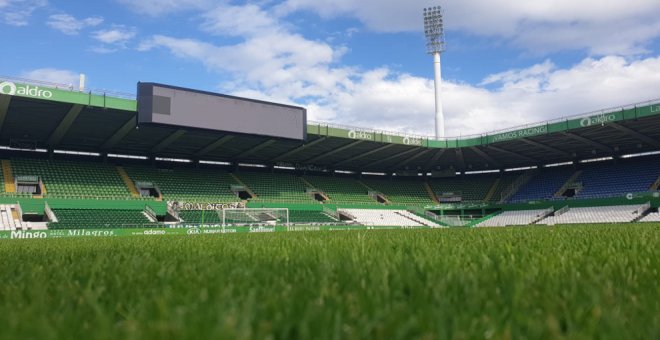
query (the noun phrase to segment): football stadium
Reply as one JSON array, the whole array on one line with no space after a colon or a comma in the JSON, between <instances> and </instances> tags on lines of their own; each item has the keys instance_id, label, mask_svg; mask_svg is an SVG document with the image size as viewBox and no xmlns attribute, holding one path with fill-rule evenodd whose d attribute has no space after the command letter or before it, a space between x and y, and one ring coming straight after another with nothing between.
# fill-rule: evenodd
<instances>
[{"instance_id":1,"label":"football stadium","mask_svg":"<svg viewBox=\"0 0 660 340\"><path fill-rule=\"evenodd\" d=\"M355 2L288 1L239 4L211 1L116 1L82 7L45 1L0 1L0 19L9 47L30 41L30 49L5 52L0 68L8 64L14 75L0 79L0 339L660 339L660 99L647 101L657 93L660 58L640 58L654 50L648 32L625 25L646 21L646 12L628 19L618 3L602 4L620 17L586 5L581 16L606 20L595 35L579 35L590 27L572 16L583 4L493 4L523 14L518 22L483 2L449 2L457 16L457 50L447 86L442 85L441 56L445 49L443 10L438 6L422 9L427 53L433 56L434 82L413 67L396 71L411 37L404 8L411 4ZM130 94L85 88L85 75L62 68L43 68L45 58L65 67L95 69L92 77L112 88L136 89ZM407 119L415 124L391 123L393 132L349 123L352 114L358 121ZM430 126L430 99L435 89L435 135L415 134L411 127ZM562 117L483 133L489 125L533 121L528 117ZM444 98L452 131L475 131L479 134L445 136ZM534 114L543 104L563 100L560 112ZM572 105L586 107L604 101L597 111L565 110ZM510 45L489 61L492 38L495 45ZM337 123L315 121L327 110ZM516 56L536 65L518 70ZM611 103L621 98L641 98L644 102ZM380 7L372 18L357 10ZM342 64L338 60L352 48L359 49ZM41 25L29 26L31 15L44 19ZM624 23L618 34L611 34L614 21ZM560 25L549 21L557 6ZM380 65L382 52L396 54ZM503 107L517 117L500 117ZM577 42L595 40L587 50ZM500 105L498 110L484 109L489 103ZM594 69L605 78L589 77ZM501 38L510 30L519 36Z\"/></svg>"},{"instance_id":2,"label":"football stadium","mask_svg":"<svg viewBox=\"0 0 660 340\"><path fill-rule=\"evenodd\" d=\"M2 151L2 238L42 238L89 235L175 234L217 232L227 233L311 230L528 226L603 223L650 223L660 221L660 101L632 104L476 136L437 140L427 137L307 121L304 108L148 83L138 83L138 98L101 93L72 91L61 85L3 79L0 113Z\"/></svg>"},{"instance_id":3,"label":"football stadium","mask_svg":"<svg viewBox=\"0 0 660 340\"><path fill-rule=\"evenodd\" d=\"M7 317L0 322L8 337L156 337L308 338L513 337L574 337L655 338L660 332L657 283L659 278L660 101L633 104L481 135L440 139L307 121L305 108L216 94L153 83L138 83L137 96L77 91L61 85L7 78L0 85L0 131L2 175L0 250L4 285L0 308ZM41 315L36 323L24 321L32 315Z\"/></svg>"}]
</instances>

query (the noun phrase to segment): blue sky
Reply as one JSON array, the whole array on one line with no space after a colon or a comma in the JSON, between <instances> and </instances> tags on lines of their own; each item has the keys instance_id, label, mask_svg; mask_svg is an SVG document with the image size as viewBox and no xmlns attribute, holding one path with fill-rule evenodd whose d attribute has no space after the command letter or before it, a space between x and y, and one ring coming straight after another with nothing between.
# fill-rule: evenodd
<instances>
[{"instance_id":1,"label":"blue sky","mask_svg":"<svg viewBox=\"0 0 660 340\"><path fill-rule=\"evenodd\" d=\"M660 19L660 3L656 0L565 0L543 1L497 0L432 1L422 0L294 0L245 2L201 0L107 0L85 1L29 0L0 0L0 36L5 46L0 75L63 83L77 83L78 74L86 73L88 88L134 93L137 81L150 81L307 106L310 119L363 127L427 134L433 133L433 105L432 58L425 54L421 15L424 7L442 5L445 11L447 50L443 55L443 98L448 136L466 135L660 98Z\"/></svg>"}]
</instances>

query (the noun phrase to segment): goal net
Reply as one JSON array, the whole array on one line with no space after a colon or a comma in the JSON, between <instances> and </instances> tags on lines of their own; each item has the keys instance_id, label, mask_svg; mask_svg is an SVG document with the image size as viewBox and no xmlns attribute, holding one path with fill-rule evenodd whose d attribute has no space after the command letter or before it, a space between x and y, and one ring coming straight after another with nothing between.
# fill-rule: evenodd
<instances>
[{"instance_id":1,"label":"goal net","mask_svg":"<svg viewBox=\"0 0 660 340\"><path fill-rule=\"evenodd\" d=\"M222 220L222 224L226 226L255 225L289 225L289 208L232 208L219 211Z\"/></svg>"}]
</instances>

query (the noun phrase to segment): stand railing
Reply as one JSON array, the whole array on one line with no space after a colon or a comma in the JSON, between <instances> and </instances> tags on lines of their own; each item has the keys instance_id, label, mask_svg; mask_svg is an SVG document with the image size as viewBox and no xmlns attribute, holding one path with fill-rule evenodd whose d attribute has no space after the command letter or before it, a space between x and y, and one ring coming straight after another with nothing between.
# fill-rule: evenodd
<instances>
[{"instance_id":1,"label":"stand railing","mask_svg":"<svg viewBox=\"0 0 660 340\"><path fill-rule=\"evenodd\" d=\"M509 199L524 185L530 181L533 176L537 172L534 170L528 170L522 174L506 189L502 192L501 196L500 203L505 203Z\"/></svg>"}]
</instances>

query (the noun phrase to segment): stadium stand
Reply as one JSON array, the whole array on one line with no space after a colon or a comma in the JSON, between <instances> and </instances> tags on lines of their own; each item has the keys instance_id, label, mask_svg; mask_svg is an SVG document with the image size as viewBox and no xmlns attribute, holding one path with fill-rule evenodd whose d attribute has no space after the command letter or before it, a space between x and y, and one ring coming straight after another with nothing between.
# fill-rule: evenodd
<instances>
[{"instance_id":1,"label":"stadium stand","mask_svg":"<svg viewBox=\"0 0 660 340\"><path fill-rule=\"evenodd\" d=\"M2 165L2 171L0 171L0 193L15 193L16 191L11 164L9 160L0 160L0 164Z\"/></svg>"},{"instance_id":2,"label":"stadium stand","mask_svg":"<svg viewBox=\"0 0 660 340\"><path fill-rule=\"evenodd\" d=\"M440 227L440 225L418 216L405 210L366 209L341 209L340 212L352 217L354 222L362 225L375 226L373 225L388 226L421 227L421 226Z\"/></svg>"},{"instance_id":3,"label":"stadium stand","mask_svg":"<svg viewBox=\"0 0 660 340\"><path fill-rule=\"evenodd\" d=\"M20 217L17 212L17 209L15 205L0 204L0 230L5 230L9 231L13 230L28 229L28 224L21 221Z\"/></svg>"},{"instance_id":4,"label":"stadium stand","mask_svg":"<svg viewBox=\"0 0 660 340\"><path fill-rule=\"evenodd\" d=\"M98 209L52 209L59 222L52 222L48 224L48 228L53 229L92 229L115 228L123 228L146 227L150 226L151 221L146 217L143 211L137 210L120 210Z\"/></svg>"},{"instance_id":5,"label":"stadium stand","mask_svg":"<svg viewBox=\"0 0 660 340\"><path fill-rule=\"evenodd\" d=\"M115 167L102 163L36 159L20 158L11 160L12 169L14 177L25 176L31 176L42 180L46 190L41 194L45 197L74 198L95 198L118 199L128 199L132 197L124 184Z\"/></svg>"},{"instance_id":6,"label":"stadium stand","mask_svg":"<svg viewBox=\"0 0 660 340\"><path fill-rule=\"evenodd\" d=\"M656 212L658 211L649 213L645 216L638 221L640 222L660 222L660 212Z\"/></svg>"},{"instance_id":7,"label":"stadium stand","mask_svg":"<svg viewBox=\"0 0 660 340\"><path fill-rule=\"evenodd\" d=\"M640 218L651 206L643 205L621 205L619 206L585 207L575 208L568 209L559 216L549 216L538 223L540 224L550 225L561 224L601 223L619 223L632 222Z\"/></svg>"},{"instance_id":8,"label":"stadium stand","mask_svg":"<svg viewBox=\"0 0 660 340\"><path fill-rule=\"evenodd\" d=\"M330 199L332 203L365 204L376 204L376 201L368 195L368 189L366 188L356 180L348 177L312 176L307 175L303 177L317 189L325 193Z\"/></svg>"},{"instance_id":9,"label":"stadium stand","mask_svg":"<svg viewBox=\"0 0 660 340\"><path fill-rule=\"evenodd\" d=\"M327 215L320 211L304 210L289 210L289 219L291 223L337 223L337 220Z\"/></svg>"},{"instance_id":10,"label":"stadium stand","mask_svg":"<svg viewBox=\"0 0 660 340\"><path fill-rule=\"evenodd\" d=\"M562 167L558 168L546 169L535 174L528 183L519 188L517 192L510 198L509 202L514 203L525 202L535 200L549 200L553 199L555 195L576 171L571 167Z\"/></svg>"},{"instance_id":11,"label":"stadium stand","mask_svg":"<svg viewBox=\"0 0 660 340\"><path fill-rule=\"evenodd\" d=\"M165 169L150 167L125 167L125 169L131 179L137 182L150 182L157 186L161 192L164 200L175 200L197 202L232 203L240 200L235 193L231 191L231 186L239 184L225 171L221 170L182 168Z\"/></svg>"},{"instance_id":12,"label":"stadium stand","mask_svg":"<svg viewBox=\"0 0 660 340\"><path fill-rule=\"evenodd\" d=\"M233 212L232 223L275 225L282 222L282 210L287 209L292 223L342 223L345 217L336 212L352 208L369 223L426 225L425 215L444 225L455 226L634 221L657 221L660 202L660 99L547 122L487 133L481 136L461 136L441 140L398 133L308 121L300 139L297 133L293 139L262 135L260 129L230 130L208 127L193 129L151 123L138 113L139 101L151 99L107 93L83 92L69 93L65 86L21 79L2 79L3 84L34 87L37 94L2 94L4 125L0 132L0 165L0 229L41 228L49 220L52 228L97 228L176 223L176 215L188 223L218 223L221 219L216 212L176 211L171 201L206 203L226 203L227 207L248 207L251 213ZM606 208L581 208L591 206L610 206Z\"/></svg>"},{"instance_id":13,"label":"stadium stand","mask_svg":"<svg viewBox=\"0 0 660 340\"><path fill-rule=\"evenodd\" d=\"M232 203L240 200L231 187L245 185L256 195L255 203L288 205L293 204L319 204L307 191L312 188L322 192L330 199L324 203L332 203L342 210L355 216L357 224L400 223L404 226L438 225L405 210L341 209L357 205L378 207L383 205L368 195L370 190L380 193L393 205L408 205L420 207L434 203L422 179L367 177L361 180L346 176L298 175L291 173L241 171L234 175L222 169L190 168L159 169L147 166L126 166L125 171L132 182L152 182L162 192L164 200L173 200L224 203ZM655 157L617 163L587 164L578 170L572 167L545 169L536 173L532 179L521 187L511 200L520 202L557 199L556 194L567 183L573 181L581 185L576 198L598 198L634 192L650 192L660 173L660 161ZM134 200L116 165L94 162L16 158L11 161L12 176L37 178L43 180L46 199L61 198ZM635 221L659 221L660 213L650 213L646 217L638 204L605 207L560 209L554 216L546 209L519 211L506 211L478 224L479 227L492 226L540 224L602 223L619 223ZM108 208L96 209L68 207L53 210L59 221L48 223L52 229L125 227L153 224L156 220L149 220L140 210L127 210L118 205L117 209ZM448 179L429 179L428 183L434 192L460 192L465 203L497 200L498 192L518 178L519 174L497 174L471 175ZM290 208L290 223L337 223L341 222L319 210L305 210ZM1 205L2 219L1 230L29 229L30 225L11 215L11 205ZM186 223L202 223L202 211L181 211L179 215ZM217 213L205 212L203 223L222 223ZM18 195L4 192L5 196ZM6 172L4 168L0 184ZM145 197L150 201L157 198Z\"/></svg>"},{"instance_id":14,"label":"stadium stand","mask_svg":"<svg viewBox=\"0 0 660 340\"><path fill-rule=\"evenodd\" d=\"M486 201L489 192L495 184L498 178L497 176L487 175L470 175L462 177L452 178L435 179L428 181L435 193L450 192L461 194L463 202L481 202Z\"/></svg>"},{"instance_id":15,"label":"stadium stand","mask_svg":"<svg viewBox=\"0 0 660 340\"><path fill-rule=\"evenodd\" d=\"M425 189L423 180L415 179L396 178L388 179L365 178L361 181L372 189L385 195L389 203L398 204L432 205L435 203Z\"/></svg>"},{"instance_id":16,"label":"stadium stand","mask_svg":"<svg viewBox=\"0 0 660 340\"><path fill-rule=\"evenodd\" d=\"M550 209L538 209L534 210L512 211L505 211L476 225L478 227L492 227L515 226L520 226L532 224L546 216L553 211Z\"/></svg>"},{"instance_id":17,"label":"stadium stand","mask_svg":"<svg viewBox=\"0 0 660 340\"><path fill-rule=\"evenodd\" d=\"M511 186L518 176L514 173L515 174L508 173L504 173L499 176L499 181L496 180L496 185L493 189L493 193L490 193L490 197L487 197L489 202L500 202L503 192L507 189L511 188Z\"/></svg>"},{"instance_id":18,"label":"stadium stand","mask_svg":"<svg viewBox=\"0 0 660 340\"><path fill-rule=\"evenodd\" d=\"M241 172L234 174L257 195L256 200L267 202L302 203L311 203L315 202L310 195L306 194L306 187L301 178L293 174L256 172Z\"/></svg>"},{"instance_id":19,"label":"stadium stand","mask_svg":"<svg viewBox=\"0 0 660 340\"><path fill-rule=\"evenodd\" d=\"M653 183L657 180L660 173L660 160L656 159L643 159L632 162L620 163L620 164L609 162L590 166L584 169L580 176L575 180L582 185L582 190L578 192L577 197L582 198L599 198L630 193L635 193L648 191Z\"/></svg>"}]
</instances>

